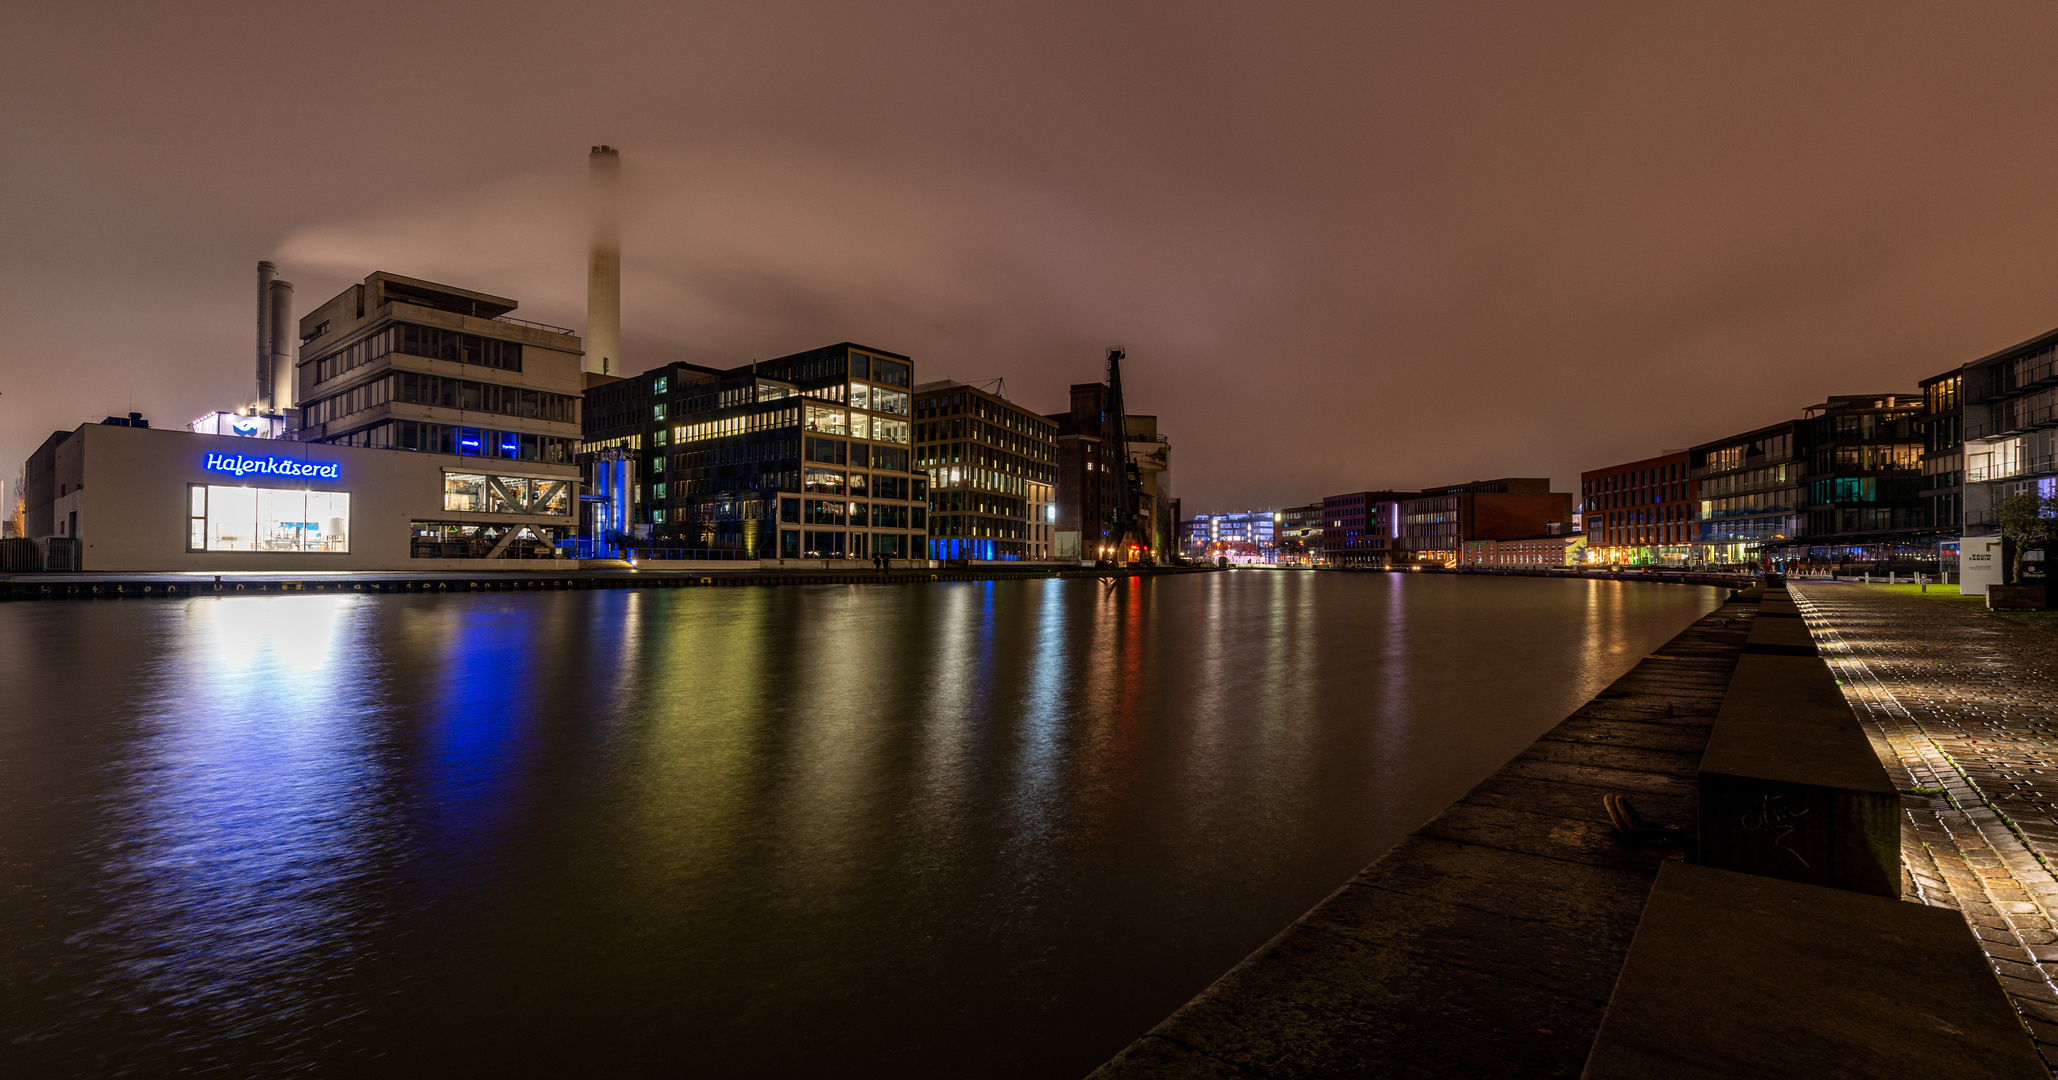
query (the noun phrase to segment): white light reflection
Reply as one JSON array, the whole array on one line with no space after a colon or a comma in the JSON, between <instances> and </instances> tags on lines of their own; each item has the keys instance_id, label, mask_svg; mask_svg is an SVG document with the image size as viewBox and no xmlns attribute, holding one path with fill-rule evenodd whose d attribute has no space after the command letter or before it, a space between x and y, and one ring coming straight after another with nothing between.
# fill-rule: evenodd
<instances>
[{"instance_id":1,"label":"white light reflection","mask_svg":"<svg viewBox=\"0 0 2058 1080\"><path fill-rule=\"evenodd\" d=\"M234 1029L258 1015L302 1044L317 1036L304 1026L356 964L381 916L353 894L349 883L378 871L377 836L390 827L378 806L379 768L367 699L378 672L352 648L368 597L194 599L183 606L187 620L162 665L163 694L146 704L126 781L112 798L101 879L109 914L78 943L107 955L101 989L128 1010L154 1010L159 1022L214 1031Z\"/></svg>"},{"instance_id":2,"label":"white light reflection","mask_svg":"<svg viewBox=\"0 0 2058 1080\"><path fill-rule=\"evenodd\" d=\"M1065 634L1065 582L1055 578L1043 580L1027 598L1034 627L1032 642L1026 652L1025 678L1018 711L1021 721L1013 767L1012 814L1019 843L1031 851L1040 851L1051 836L1062 793L1061 757L1068 723L1075 706L1064 675L1072 661Z\"/></svg>"}]
</instances>

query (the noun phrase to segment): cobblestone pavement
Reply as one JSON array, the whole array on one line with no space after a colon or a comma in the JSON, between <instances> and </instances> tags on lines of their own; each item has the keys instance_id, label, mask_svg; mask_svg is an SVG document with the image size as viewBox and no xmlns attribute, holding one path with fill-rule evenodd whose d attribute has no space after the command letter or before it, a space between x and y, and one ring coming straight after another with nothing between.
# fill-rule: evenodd
<instances>
[{"instance_id":1,"label":"cobblestone pavement","mask_svg":"<svg viewBox=\"0 0 2058 1080\"><path fill-rule=\"evenodd\" d=\"M1903 831L1905 898L1962 912L1979 938L1998 977L2020 1011L2048 1064L2058 1064L2058 938L2052 918L2058 904L2058 742L2058 635L1993 616L1970 604L1899 594L1857 585L1793 581L1790 589L1858 714L1871 722L1871 736L1902 796L1908 819Z\"/></svg>"}]
</instances>

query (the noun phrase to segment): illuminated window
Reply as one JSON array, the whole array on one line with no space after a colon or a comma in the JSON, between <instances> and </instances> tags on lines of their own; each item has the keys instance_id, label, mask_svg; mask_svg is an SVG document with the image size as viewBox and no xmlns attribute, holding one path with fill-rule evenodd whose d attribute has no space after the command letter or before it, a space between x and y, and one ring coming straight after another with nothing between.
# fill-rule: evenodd
<instances>
[{"instance_id":1,"label":"illuminated window","mask_svg":"<svg viewBox=\"0 0 2058 1080\"><path fill-rule=\"evenodd\" d=\"M844 494L846 490L844 473L840 471L810 468L803 470L803 489L809 493L830 494Z\"/></svg>"},{"instance_id":2,"label":"illuminated window","mask_svg":"<svg viewBox=\"0 0 2058 1080\"><path fill-rule=\"evenodd\" d=\"M347 553L349 549L349 493L340 492L201 485L189 485L188 551L229 552Z\"/></svg>"},{"instance_id":3,"label":"illuminated window","mask_svg":"<svg viewBox=\"0 0 2058 1080\"><path fill-rule=\"evenodd\" d=\"M827 434L848 434L847 420L849 416L845 410L810 404L804 408L804 426L806 430Z\"/></svg>"},{"instance_id":4,"label":"illuminated window","mask_svg":"<svg viewBox=\"0 0 2058 1080\"><path fill-rule=\"evenodd\" d=\"M570 513L570 480L492 476L480 474L448 473L445 477L444 509L451 512L468 512L566 515Z\"/></svg>"}]
</instances>

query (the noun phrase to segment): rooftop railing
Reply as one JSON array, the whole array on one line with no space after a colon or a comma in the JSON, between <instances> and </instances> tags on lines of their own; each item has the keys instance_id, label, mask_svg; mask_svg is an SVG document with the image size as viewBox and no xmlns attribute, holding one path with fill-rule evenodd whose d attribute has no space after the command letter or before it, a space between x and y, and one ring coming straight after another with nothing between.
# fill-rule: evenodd
<instances>
[{"instance_id":1,"label":"rooftop railing","mask_svg":"<svg viewBox=\"0 0 2058 1080\"><path fill-rule=\"evenodd\" d=\"M554 325L520 319L505 315L495 316L493 320L515 325L570 336L575 336L575 331Z\"/></svg>"}]
</instances>

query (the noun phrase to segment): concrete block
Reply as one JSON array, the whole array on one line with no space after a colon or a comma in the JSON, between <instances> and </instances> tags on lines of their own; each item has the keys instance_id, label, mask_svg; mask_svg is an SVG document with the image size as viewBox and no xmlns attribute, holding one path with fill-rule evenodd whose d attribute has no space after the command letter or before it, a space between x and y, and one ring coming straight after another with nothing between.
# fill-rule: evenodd
<instances>
[{"instance_id":1,"label":"concrete block","mask_svg":"<svg viewBox=\"0 0 2058 1080\"><path fill-rule=\"evenodd\" d=\"M1740 659L1699 768L1699 862L1709 866L1889 897L1898 896L1900 876L1900 797L1829 670L1820 657L1749 653Z\"/></svg>"},{"instance_id":2,"label":"concrete block","mask_svg":"<svg viewBox=\"0 0 2058 1080\"><path fill-rule=\"evenodd\" d=\"M1961 916L1948 910L1681 863L1662 866L1582 1076L1586 1080L1917 1076L2046 1080L2049 1076Z\"/></svg>"}]
</instances>

